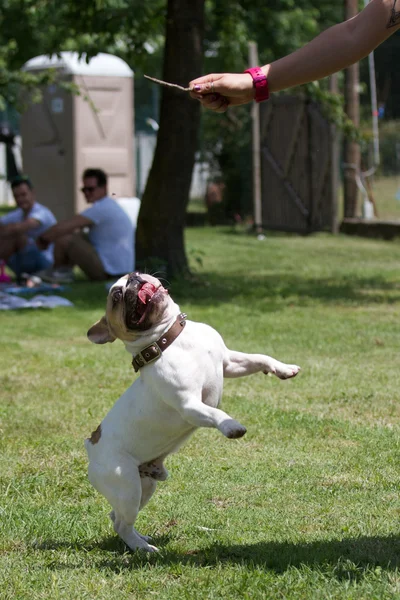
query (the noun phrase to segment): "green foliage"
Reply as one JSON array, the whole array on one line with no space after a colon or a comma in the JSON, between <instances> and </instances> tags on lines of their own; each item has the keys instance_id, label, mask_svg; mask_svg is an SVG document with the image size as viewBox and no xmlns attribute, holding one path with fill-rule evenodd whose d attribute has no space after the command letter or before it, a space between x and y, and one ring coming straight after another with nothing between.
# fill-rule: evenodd
<instances>
[{"instance_id":1,"label":"green foliage","mask_svg":"<svg viewBox=\"0 0 400 600\"><path fill-rule=\"evenodd\" d=\"M27 74L20 70L23 65L28 59L41 54L54 54L64 50L69 50L84 53L87 59L101 51L116 54L123 57L128 62L139 61L148 54L152 41L156 46L158 37L163 34L166 0L155 0L145 3L138 0L71 0L61 3L56 0L6 0L2 5L0 16L0 103L14 105L19 103L19 86L35 94L31 99L37 99L37 89L53 80L54 74L33 73Z\"/></svg>"},{"instance_id":2,"label":"green foliage","mask_svg":"<svg viewBox=\"0 0 400 600\"><path fill-rule=\"evenodd\" d=\"M265 64L294 50L308 41L322 29L340 20L340 10L325 2L317 2L313 0L295 2L290 0L267 2L260 0L213 0L206 2L207 16L207 26L205 44L206 49L212 58L212 71L242 71L248 63L248 42L252 40L257 41L260 63ZM210 70L207 65L206 72Z\"/></svg>"},{"instance_id":3,"label":"green foliage","mask_svg":"<svg viewBox=\"0 0 400 600\"><path fill-rule=\"evenodd\" d=\"M379 101L385 105L385 116L389 119L400 119L400 74L398 69L400 49L400 32L397 31L374 51L376 80Z\"/></svg>"},{"instance_id":4,"label":"green foliage","mask_svg":"<svg viewBox=\"0 0 400 600\"><path fill-rule=\"evenodd\" d=\"M260 64L265 64L281 57L299 48L327 27L343 19L342 8L331 3L312 0L290 0L267 2L263 0L216 0L207 2L208 17L205 44L206 53L205 72L241 72L248 66L248 43L251 39L257 42ZM240 107L221 115L211 115L207 112L203 112L202 137L202 147L207 158L212 157L213 177L222 174L226 185L225 198L228 216L238 213L242 216L252 213L251 182L251 124L249 107ZM321 104L325 115L338 126L345 136L361 141L362 137L344 112L342 96L334 96L326 90L326 81L290 90L290 93L306 95Z\"/></svg>"},{"instance_id":5,"label":"green foliage","mask_svg":"<svg viewBox=\"0 0 400 600\"><path fill-rule=\"evenodd\" d=\"M344 110L344 95L332 93L325 89L321 83L317 81L304 85L298 89L294 88L293 93L305 93L311 99L317 102L321 108L324 115L329 121L336 125L339 131L348 139L359 142L363 146L365 146L370 137L364 134L360 128L354 125L353 121L349 119Z\"/></svg>"},{"instance_id":6,"label":"green foliage","mask_svg":"<svg viewBox=\"0 0 400 600\"><path fill-rule=\"evenodd\" d=\"M232 220L235 214L244 215L251 213L252 160L251 155L251 122L249 106L243 106L222 114L215 114L209 111L203 113L202 134L203 151L211 166L210 179L215 180L222 179L225 185L223 215L225 219Z\"/></svg>"},{"instance_id":7,"label":"green foliage","mask_svg":"<svg viewBox=\"0 0 400 600\"><path fill-rule=\"evenodd\" d=\"M248 42L252 40L257 41L260 63L265 64L283 56L303 45L323 29L342 19L342 9L325 1L307 0L284 0L268 2L261 0L210 0L206 3L207 13L207 27L205 39L205 47L210 56L210 63L206 67L206 71L241 71L248 65Z\"/></svg>"},{"instance_id":8,"label":"green foliage","mask_svg":"<svg viewBox=\"0 0 400 600\"><path fill-rule=\"evenodd\" d=\"M100 51L116 54L128 62L136 73L137 128L147 130L146 117L157 118L159 90L141 77L146 72L161 76L162 54L167 0L71 0L61 3L57 0L4 0L0 17L0 111L8 105L21 107L23 102L40 100L40 87L54 81L55 72L34 73L21 71L22 65L29 59L40 54L53 54L64 50L77 51L88 59ZM259 62L264 64L285 55L306 43L322 30L343 18L342 6L319 0L211 0L205 0L206 19L204 72L219 71L241 71L248 65L248 42L253 39L258 43ZM204 114L201 136L203 154L212 161L215 174L223 171L227 186L227 200L231 214L238 212L244 214L250 205L251 185L250 126L249 108L244 107L224 116ZM331 96L326 90L326 84L322 83L302 87L299 93L305 93L323 105L326 114L346 135L361 141L360 134L346 117L340 97Z\"/></svg>"}]
</instances>

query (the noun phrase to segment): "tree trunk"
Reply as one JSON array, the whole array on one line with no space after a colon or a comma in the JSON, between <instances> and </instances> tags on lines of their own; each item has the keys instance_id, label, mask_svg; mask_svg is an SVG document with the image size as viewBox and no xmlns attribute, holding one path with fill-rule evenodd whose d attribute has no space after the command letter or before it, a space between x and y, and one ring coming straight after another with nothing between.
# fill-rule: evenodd
<instances>
[{"instance_id":1,"label":"tree trunk","mask_svg":"<svg viewBox=\"0 0 400 600\"><path fill-rule=\"evenodd\" d=\"M167 88L162 88L159 129L156 148L151 169L143 196L138 221L136 240L136 251L138 268L148 270L163 269L170 277L189 271L184 244L184 232L185 218L193 170L200 116L200 103L188 97L190 94ZM163 80L187 87L189 81L201 74L203 34L204 26L204 0L168 0L166 27L166 36L163 73Z\"/></svg>"}]
</instances>

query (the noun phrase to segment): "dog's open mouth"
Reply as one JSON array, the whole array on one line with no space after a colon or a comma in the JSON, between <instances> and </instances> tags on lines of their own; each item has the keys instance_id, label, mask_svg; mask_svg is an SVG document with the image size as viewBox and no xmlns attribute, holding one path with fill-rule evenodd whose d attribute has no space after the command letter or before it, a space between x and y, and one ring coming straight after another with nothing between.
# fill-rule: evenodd
<instances>
[{"instance_id":1,"label":"dog's open mouth","mask_svg":"<svg viewBox=\"0 0 400 600\"><path fill-rule=\"evenodd\" d=\"M141 288L138 293L138 301L144 305L146 305L149 300L151 300L157 289L153 284L149 283L144 283L144 284Z\"/></svg>"},{"instance_id":2,"label":"dog's open mouth","mask_svg":"<svg viewBox=\"0 0 400 600\"><path fill-rule=\"evenodd\" d=\"M153 282L147 281L138 274L133 272L128 278L123 296L124 300L125 325L128 330L134 331L138 329L145 330L151 326L152 321L157 315L158 308L163 302L164 296L169 294L157 279Z\"/></svg>"},{"instance_id":3,"label":"dog's open mouth","mask_svg":"<svg viewBox=\"0 0 400 600\"><path fill-rule=\"evenodd\" d=\"M149 305L156 294L160 291L164 291L164 288L161 286L157 287L152 284L153 283L145 282L137 294L136 312L137 322L139 324L141 324L145 317Z\"/></svg>"}]
</instances>

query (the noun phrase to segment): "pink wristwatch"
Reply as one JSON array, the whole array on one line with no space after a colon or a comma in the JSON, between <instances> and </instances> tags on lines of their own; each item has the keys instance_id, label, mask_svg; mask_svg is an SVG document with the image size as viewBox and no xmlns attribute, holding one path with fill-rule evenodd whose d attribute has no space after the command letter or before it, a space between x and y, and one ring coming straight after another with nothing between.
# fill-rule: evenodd
<instances>
[{"instance_id":1,"label":"pink wristwatch","mask_svg":"<svg viewBox=\"0 0 400 600\"><path fill-rule=\"evenodd\" d=\"M249 73L253 79L253 83L255 90L255 102L261 102L269 99L269 89L267 77L265 76L260 67L254 67L246 70L243 72Z\"/></svg>"}]
</instances>

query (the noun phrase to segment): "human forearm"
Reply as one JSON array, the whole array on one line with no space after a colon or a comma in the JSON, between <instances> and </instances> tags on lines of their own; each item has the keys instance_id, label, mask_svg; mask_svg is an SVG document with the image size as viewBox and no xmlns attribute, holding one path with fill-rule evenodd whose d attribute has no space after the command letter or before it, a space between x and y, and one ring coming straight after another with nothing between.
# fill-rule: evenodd
<instances>
[{"instance_id":1,"label":"human forearm","mask_svg":"<svg viewBox=\"0 0 400 600\"><path fill-rule=\"evenodd\" d=\"M4 239L12 237L15 235L13 229L12 224L9 224L5 225L0 223L0 238Z\"/></svg>"},{"instance_id":2,"label":"human forearm","mask_svg":"<svg viewBox=\"0 0 400 600\"><path fill-rule=\"evenodd\" d=\"M388 26L394 0L373 0L365 9L354 18L329 28L305 46L295 52L264 67L263 71L268 76L270 91L275 92L305 83L321 79L333 73L341 70L357 62L366 56L393 33L393 28Z\"/></svg>"},{"instance_id":3,"label":"human forearm","mask_svg":"<svg viewBox=\"0 0 400 600\"><path fill-rule=\"evenodd\" d=\"M21 222L16 223L0 224L0 238L7 239L20 236L25 234L36 229L41 224L35 219L28 219Z\"/></svg>"},{"instance_id":4,"label":"human forearm","mask_svg":"<svg viewBox=\"0 0 400 600\"><path fill-rule=\"evenodd\" d=\"M71 226L68 222L62 222L54 225L41 234L41 239L49 243L53 242L58 238L70 233L74 231L75 227Z\"/></svg>"},{"instance_id":5,"label":"human forearm","mask_svg":"<svg viewBox=\"0 0 400 600\"><path fill-rule=\"evenodd\" d=\"M320 79L350 66L366 56L400 27L400 0L372 0L360 13L351 19L328 29L298 51L261 68L268 79L270 92L275 92ZM255 93L252 77L247 73L214 73L190 81L191 96L199 100L205 107L218 112L225 112L229 106L236 106L254 101Z\"/></svg>"},{"instance_id":6,"label":"human forearm","mask_svg":"<svg viewBox=\"0 0 400 600\"><path fill-rule=\"evenodd\" d=\"M81 215L76 215L70 219L60 222L54 225L48 229L40 236L42 241L49 243L53 242L58 238L68 234L72 233L77 230L89 226L89 227L93 225L93 222L87 218Z\"/></svg>"}]
</instances>

